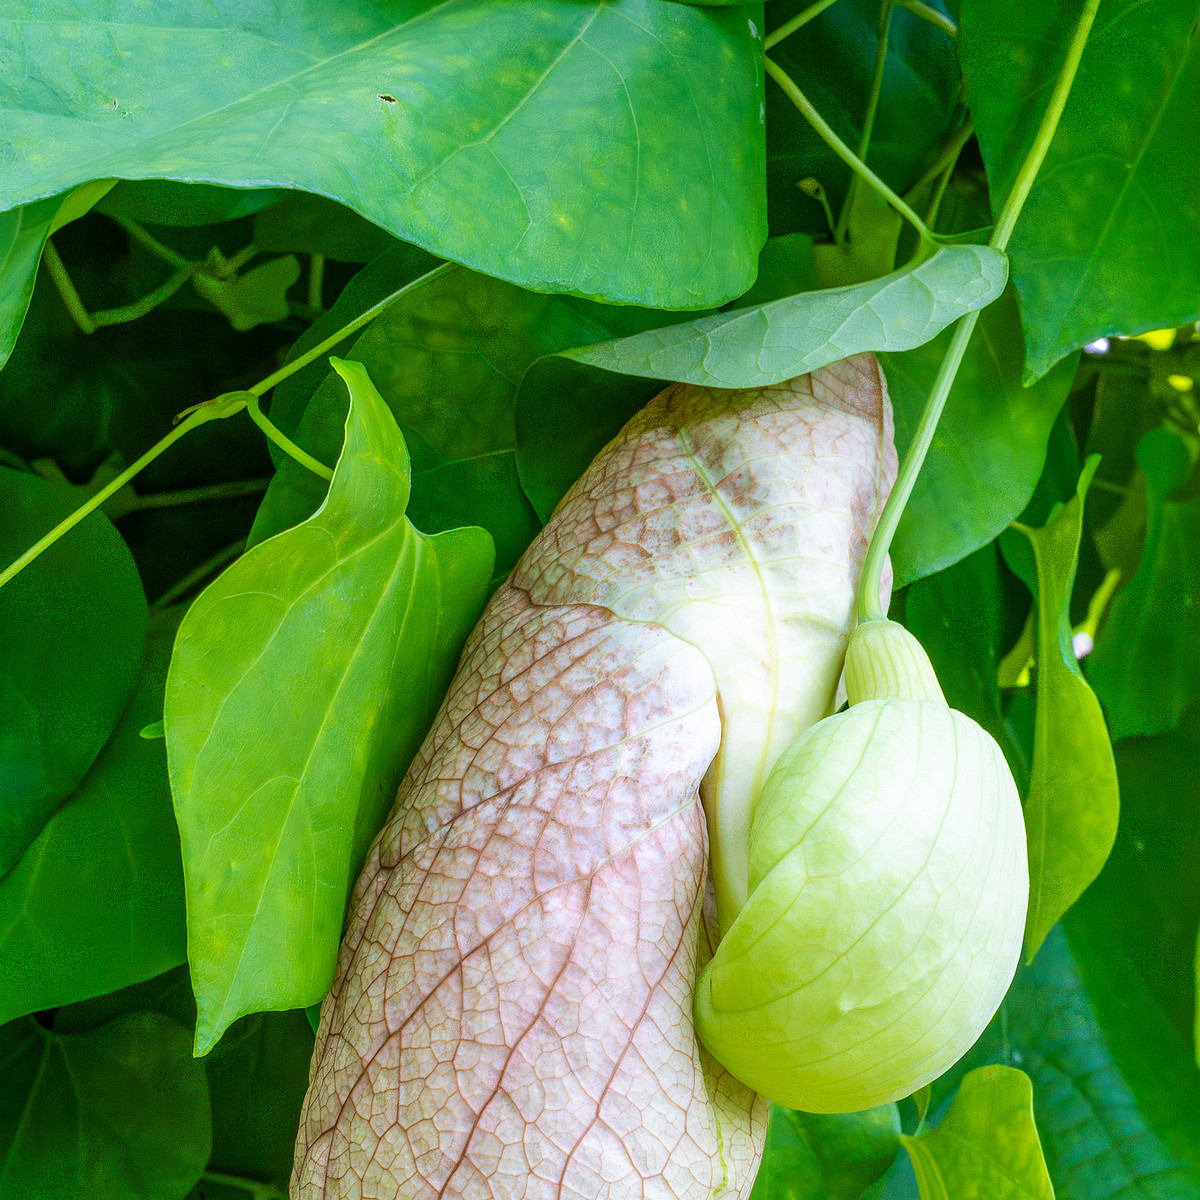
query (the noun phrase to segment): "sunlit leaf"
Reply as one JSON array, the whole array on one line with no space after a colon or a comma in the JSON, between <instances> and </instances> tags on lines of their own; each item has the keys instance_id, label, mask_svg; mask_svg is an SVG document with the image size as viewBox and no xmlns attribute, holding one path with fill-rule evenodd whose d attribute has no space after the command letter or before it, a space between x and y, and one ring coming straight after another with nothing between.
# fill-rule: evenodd
<instances>
[{"instance_id":1,"label":"sunlit leaf","mask_svg":"<svg viewBox=\"0 0 1200 1200\"><path fill-rule=\"evenodd\" d=\"M1166 0L1150 5L1103 0L1053 141L1024 207L1009 248L1027 342L1027 379L1038 378L1066 353L1103 335L1179 325L1200 316L1200 160L1194 152L1195 113L1200 106L1200 43L1195 36L1195 0ZM960 49L970 106L987 170L994 212L1004 203L1031 143L1082 9L1077 0L1015 5L1006 0L962 0Z\"/></svg>"},{"instance_id":2,"label":"sunlit leaf","mask_svg":"<svg viewBox=\"0 0 1200 1200\"><path fill-rule=\"evenodd\" d=\"M1098 875L1112 847L1117 828L1119 808L1117 775L1107 729L1097 698L1080 673L1074 654L1069 609L1082 527L1083 499L1099 460L1093 456L1080 477L1075 494L1042 529L1020 526L1032 547L1037 579L1031 577L1027 562L1014 550L1009 559L1037 598L1037 708L1031 780L1025 809L1030 871L1030 897L1026 931L1026 953L1032 958L1050 929Z\"/></svg>"},{"instance_id":3,"label":"sunlit leaf","mask_svg":"<svg viewBox=\"0 0 1200 1200\"><path fill-rule=\"evenodd\" d=\"M211 1131L208 1090L203 1064L191 1058L188 1031L161 1013L141 1012L122 1016L86 1032L63 1034L45 1028L30 1017L0 1027L0 1193L15 1200L182 1200L198 1181L210 1153Z\"/></svg>"},{"instance_id":4,"label":"sunlit leaf","mask_svg":"<svg viewBox=\"0 0 1200 1200\"><path fill-rule=\"evenodd\" d=\"M180 613L152 624L138 689L117 727L77 791L50 820L11 873L0 882L0 1021L105 993L158 974L184 961L186 948L179 838L171 802L163 744L142 738L141 728L160 716L171 645Z\"/></svg>"},{"instance_id":5,"label":"sunlit leaf","mask_svg":"<svg viewBox=\"0 0 1200 1200\"><path fill-rule=\"evenodd\" d=\"M1115 599L1088 664L1088 678L1106 709L1114 738L1164 732L1175 727L1200 694L1200 499L1172 500L1171 495L1191 474L1191 461L1182 440L1162 429L1150 431L1137 447L1137 459L1146 477L1147 519L1145 542L1137 572Z\"/></svg>"},{"instance_id":6,"label":"sunlit leaf","mask_svg":"<svg viewBox=\"0 0 1200 1200\"><path fill-rule=\"evenodd\" d=\"M425 538L405 517L410 477L405 443L361 365L337 362L352 397L346 442L326 501L310 521L252 548L199 597L183 621L168 677L165 719L169 767L183 849L187 893L189 957L198 1006L196 1049L206 1052L232 1020L247 1012L310 1005L330 987L349 885L438 704L466 633L477 615L493 558L488 534L472 527Z\"/></svg>"},{"instance_id":7,"label":"sunlit leaf","mask_svg":"<svg viewBox=\"0 0 1200 1200\"><path fill-rule=\"evenodd\" d=\"M59 804L76 789L117 723L135 685L146 626L146 602L131 554L111 523L101 513L93 513L0 589L0 878L12 868ZM78 506L73 489L0 465L0 564L6 566Z\"/></svg>"},{"instance_id":8,"label":"sunlit leaf","mask_svg":"<svg viewBox=\"0 0 1200 1200\"><path fill-rule=\"evenodd\" d=\"M1034 1120L1032 1087L1028 1076L1017 1068L987 1065L966 1075L946 1116L934 1131L919 1136L900 1139L911 1158L923 1200L962 1200L971 1195L996 1200L1055 1200Z\"/></svg>"},{"instance_id":9,"label":"sunlit leaf","mask_svg":"<svg viewBox=\"0 0 1200 1200\"><path fill-rule=\"evenodd\" d=\"M650 0L609 2L420 0L365 5L348 0L263 0L214 10L198 23L191 0L130 0L115 23L105 2L91 0L65 9L14 11L0 40L0 59L14 67L6 73L0 207L13 208L99 176L196 180L231 186L299 188L338 199L390 232L481 270L533 287L666 307L699 308L729 300L747 288L765 232L761 32L740 9L705 9Z\"/></svg>"},{"instance_id":10,"label":"sunlit leaf","mask_svg":"<svg viewBox=\"0 0 1200 1200\"><path fill-rule=\"evenodd\" d=\"M905 351L925 343L958 317L987 305L1001 294L1007 272L1003 255L984 246L944 246L920 264L862 284L795 295L745 309L739 309L567 352L564 356L615 372L717 387L744 388L778 383L863 351Z\"/></svg>"}]
</instances>

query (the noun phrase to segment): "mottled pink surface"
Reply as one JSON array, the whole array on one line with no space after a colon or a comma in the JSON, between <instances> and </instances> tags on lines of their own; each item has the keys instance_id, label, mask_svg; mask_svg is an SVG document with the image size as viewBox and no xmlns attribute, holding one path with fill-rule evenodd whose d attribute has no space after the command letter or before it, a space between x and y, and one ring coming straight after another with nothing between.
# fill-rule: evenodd
<instances>
[{"instance_id":1,"label":"mottled pink surface","mask_svg":"<svg viewBox=\"0 0 1200 1200\"><path fill-rule=\"evenodd\" d=\"M493 600L469 641L455 681L358 881L334 987L323 1008L291 1188L294 1197L508 1200L728 1200L749 1195L765 1135L766 1104L712 1062L693 1036L691 1009L695 973L710 953L704 909L707 842L701 783L714 836L735 838L766 770L793 736L832 706L857 570L895 466L887 398L873 358L861 356L777 387L742 393L672 386L634 419L585 474Z\"/></svg>"}]
</instances>

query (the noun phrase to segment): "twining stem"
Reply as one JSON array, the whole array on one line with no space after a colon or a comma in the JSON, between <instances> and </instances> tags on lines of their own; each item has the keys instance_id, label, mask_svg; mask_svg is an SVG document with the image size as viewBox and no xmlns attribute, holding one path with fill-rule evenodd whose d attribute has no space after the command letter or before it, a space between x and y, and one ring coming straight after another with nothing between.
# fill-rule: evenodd
<instances>
[{"instance_id":1,"label":"twining stem","mask_svg":"<svg viewBox=\"0 0 1200 1200\"><path fill-rule=\"evenodd\" d=\"M96 326L81 299L53 242L48 239L44 246L42 257L47 269L68 313L81 331L86 334L94 333Z\"/></svg>"},{"instance_id":2,"label":"twining stem","mask_svg":"<svg viewBox=\"0 0 1200 1200\"><path fill-rule=\"evenodd\" d=\"M950 38L956 39L958 34L958 27L952 20L936 9L920 0L897 0L895 1L919 17L940 29Z\"/></svg>"},{"instance_id":3,"label":"twining stem","mask_svg":"<svg viewBox=\"0 0 1200 1200\"><path fill-rule=\"evenodd\" d=\"M764 39L764 51L769 50L816 17L835 2L835 0L817 0L813 4L779 27Z\"/></svg>"},{"instance_id":4,"label":"twining stem","mask_svg":"<svg viewBox=\"0 0 1200 1200\"><path fill-rule=\"evenodd\" d=\"M125 217L115 216L111 218L124 229L132 239L140 243L153 254L162 259L179 270L186 270L190 273L196 269L196 265L151 235L135 221Z\"/></svg>"},{"instance_id":5,"label":"twining stem","mask_svg":"<svg viewBox=\"0 0 1200 1200\"><path fill-rule=\"evenodd\" d=\"M975 133L973 123L968 119L951 137L942 148L934 162L912 186L906 194L910 197L916 197L927 187L942 178L948 179L963 150Z\"/></svg>"},{"instance_id":6,"label":"twining stem","mask_svg":"<svg viewBox=\"0 0 1200 1200\"><path fill-rule=\"evenodd\" d=\"M879 594L883 565L897 527L933 437L967 345L979 317L979 309L962 317L952 336L895 485L882 512L867 553L859 581L856 611L859 621L885 618ZM1017 220L1051 144L1063 112L1101 0L1086 0L1040 125L999 216L989 245L1002 252L1006 249Z\"/></svg>"},{"instance_id":7,"label":"twining stem","mask_svg":"<svg viewBox=\"0 0 1200 1200\"><path fill-rule=\"evenodd\" d=\"M882 89L893 10L893 0L883 0L873 78L857 152L858 159L865 164L867 160L877 112ZM834 242L843 242L848 223L861 181L859 174L854 172L851 177L850 183L834 233Z\"/></svg>"},{"instance_id":8,"label":"twining stem","mask_svg":"<svg viewBox=\"0 0 1200 1200\"><path fill-rule=\"evenodd\" d=\"M881 195L915 227L923 242L932 243L934 239L925 224L912 208L860 159L836 134L790 77L771 58L765 58L765 68L826 144L858 175Z\"/></svg>"},{"instance_id":9,"label":"twining stem","mask_svg":"<svg viewBox=\"0 0 1200 1200\"><path fill-rule=\"evenodd\" d=\"M332 472L279 431L259 409L258 400L269 389L301 369L371 321L402 295L453 269L455 264L445 263L397 289L324 340L249 389L227 393L188 411L179 424L124 471L36 542L0 573L1 588L50 546L119 491L150 463L189 432L210 420L227 418L245 409L260 428L287 453L324 478L332 478Z\"/></svg>"},{"instance_id":10,"label":"twining stem","mask_svg":"<svg viewBox=\"0 0 1200 1200\"><path fill-rule=\"evenodd\" d=\"M120 474L36 542L0 573L0 588L6 584L50 546L118 492L152 461L182 437L207 421L222 418L240 410L245 401L241 401L230 411L210 405L200 407Z\"/></svg>"}]
</instances>

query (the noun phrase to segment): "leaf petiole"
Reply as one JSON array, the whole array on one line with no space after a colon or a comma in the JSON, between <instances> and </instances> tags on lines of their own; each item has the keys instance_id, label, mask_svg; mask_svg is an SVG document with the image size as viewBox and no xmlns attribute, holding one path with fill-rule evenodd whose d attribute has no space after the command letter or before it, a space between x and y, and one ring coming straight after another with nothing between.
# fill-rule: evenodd
<instances>
[{"instance_id":1,"label":"leaf petiole","mask_svg":"<svg viewBox=\"0 0 1200 1200\"><path fill-rule=\"evenodd\" d=\"M941 30L952 39L957 39L958 33L958 27L949 17L921 0L894 0L899 4L917 16Z\"/></svg>"},{"instance_id":2,"label":"leaf petiole","mask_svg":"<svg viewBox=\"0 0 1200 1200\"><path fill-rule=\"evenodd\" d=\"M857 174L911 223L925 243L935 244L936 240L916 212L858 157L852 149L837 135L791 78L771 58L764 58L765 68L826 144Z\"/></svg>"},{"instance_id":3,"label":"leaf petiole","mask_svg":"<svg viewBox=\"0 0 1200 1200\"><path fill-rule=\"evenodd\" d=\"M765 37L763 45L764 51L769 50L816 17L835 2L835 0L818 0Z\"/></svg>"},{"instance_id":4,"label":"leaf petiole","mask_svg":"<svg viewBox=\"0 0 1200 1200\"><path fill-rule=\"evenodd\" d=\"M858 622L886 617L879 596L884 561L927 452L980 312L976 310L964 315L956 328L924 408L895 485L880 516L860 574L856 607ZM1003 252L1055 134L1101 0L1086 0L1038 130L997 220L989 246Z\"/></svg>"}]
</instances>

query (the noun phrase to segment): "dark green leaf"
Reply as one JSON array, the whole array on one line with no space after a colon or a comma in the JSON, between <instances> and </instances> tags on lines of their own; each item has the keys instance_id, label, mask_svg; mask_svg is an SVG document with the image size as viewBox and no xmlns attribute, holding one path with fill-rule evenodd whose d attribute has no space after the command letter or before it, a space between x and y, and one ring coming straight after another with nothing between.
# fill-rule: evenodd
<instances>
[{"instance_id":1,"label":"dark green leaf","mask_svg":"<svg viewBox=\"0 0 1200 1200\"><path fill-rule=\"evenodd\" d=\"M1103 0L1054 139L1009 246L1027 341L1026 378L1037 379L1068 352L1102 335L1176 326L1200 317L1200 157L1195 152L1195 115L1200 106L1200 42L1195 39L1195 0L1167 0L1151 5ZM963 0L960 45L969 101L988 172L993 210L999 212L1028 150L1082 8L1077 0L1015 5L1005 0Z\"/></svg>"},{"instance_id":2,"label":"dark green leaf","mask_svg":"<svg viewBox=\"0 0 1200 1200\"><path fill-rule=\"evenodd\" d=\"M1022 1071L1006 1066L986 1066L971 1072L963 1080L947 1115L935 1130L917 1137L901 1138L911 1158L923 1200L957 1200L970 1196L986 1197L990 1200L1055 1200L1034 1121L1032 1088L1029 1077Z\"/></svg>"},{"instance_id":3,"label":"dark green leaf","mask_svg":"<svg viewBox=\"0 0 1200 1200\"><path fill-rule=\"evenodd\" d=\"M1147 480L1147 528L1142 556L1136 574L1116 597L1088 664L1088 678L1106 709L1114 738L1164 732L1173 728L1200 697L1200 499L1171 500L1171 495L1190 476L1191 460L1181 439L1160 429L1149 432L1137 448L1137 458Z\"/></svg>"},{"instance_id":4,"label":"dark green leaf","mask_svg":"<svg viewBox=\"0 0 1200 1200\"><path fill-rule=\"evenodd\" d=\"M330 987L349 886L440 701L461 645L479 610L493 561L487 533L470 527L425 538L405 517L409 488L408 459L401 434L361 365L335 362L352 395L345 444L326 502L311 520L252 548L200 596L183 620L168 678L165 718L169 764L187 880L189 957L198 1006L196 1050L206 1052L230 1023L245 1013L311 1004Z\"/></svg>"},{"instance_id":5,"label":"dark green leaf","mask_svg":"<svg viewBox=\"0 0 1200 1200\"><path fill-rule=\"evenodd\" d=\"M951 127L959 86L959 71L953 42L940 30L897 6L893 10L886 65L868 161L887 183L902 193L915 183ZM854 148L859 144L874 72L881 6L877 0L841 0L772 49L771 55L798 84L839 136ZM828 228L820 205L795 186L801 179L814 178L822 184L836 215L844 200L850 177L849 168L829 149L779 88L770 82L766 91L768 190L771 231L776 235L800 229L825 237ZM766 8L768 30L775 29L809 6L812 0L773 0Z\"/></svg>"},{"instance_id":6,"label":"dark green leaf","mask_svg":"<svg viewBox=\"0 0 1200 1200\"><path fill-rule=\"evenodd\" d=\"M254 225L254 242L261 249L268 252L319 254L336 261L351 263L366 263L395 246L397 240L383 229L360 216L350 208L319 195L301 192L287 192L282 201L259 212Z\"/></svg>"},{"instance_id":7,"label":"dark green leaf","mask_svg":"<svg viewBox=\"0 0 1200 1200\"><path fill-rule=\"evenodd\" d=\"M139 729L161 715L166 672L179 612L153 623L138 690L112 736L77 791L49 822L12 872L0 884L0 1021L108 992L151 977L185 960L183 884L178 837L167 778L165 751L161 742L142 739Z\"/></svg>"},{"instance_id":8,"label":"dark green leaf","mask_svg":"<svg viewBox=\"0 0 1200 1200\"><path fill-rule=\"evenodd\" d=\"M206 1061L213 1115L213 1151L209 1166L213 1171L286 1185L290 1174L301 1105L308 1085L309 1066L313 1047L313 1032L302 1009L281 1013L266 1013L249 1016L234 1024Z\"/></svg>"},{"instance_id":9,"label":"dark green leaf","mask_svg":"<svg viewBox=\"0 0 1200 1200\"><path fill-rule=\"evenodd\" d=\"M773 385L863 351L904 351L922 345L963 314L984 307L1002 293L1006 270L1003 256L985 246L944 246L923 262L864 284L801 294L569 351L566 356L611 371L707 386L739 388Z\"/></svg>"},{"instance_id":10,"label":"dark green leaf","mask_svg":"<svg viewBox=\"0 0 1200 1200\"><path fill-rule=\"evenodd\" d=\"M117 723L135 685L146 626L146 602L132 557L109 520L96 512L75 527L0 590L0 878L12 868L59 804L75 790ZM20 471L0 466L0 563L5 567L76 508L78 501L72 489Z\"/></svg>"},{"instance_id":11,"label":"dark green leaf","mask_svg":"<svg viewBox=\"0 0 1200 1200\"><path fill-rule=\"evenodd\" d=\"M915 582L905 595L905 623L929 655L948 703L977 721L999 744L1023 794L1028 780L1028 765L1005 720L997 679L1004 628L1004 618L997 549L989 544L947 569Z\"/></svg>"},{"instance_id":12,"label":"dark green leaf","mask_svg":"<svg viewBox=\"0 0 1200 1200\"><path fill-rule=\"evenodd\" d=\"M760 30L741 9L707 10L649 0L520 0L500 5L483 0L414 0L366 6L347 0L283 0L214 11L199 25L189 0L133 0L121 10L119 50L105 4L90 0L83 7L15 15L0 46L0 58L16 65L5 82L6 132L0 155L6 163L0 205L9 209L97 176L192 179L233 186L297 187L341 200L391 232L484 271L533 287L666 307L703 307L729 300L748 287L765 230Z\"/></svg>"},{"instance_id":13,"label":"dark green leaf","mask_svg":"<svg viewBox=\"0 0 1200 1200\"><path fill-rule=\"evenodd\" d=\"M1070 388L1075 364L1066 362L1030 388L1021 387L1022 342L1016 301L1011 289L982 313L953 386L930 451L902 517L891 551L897 586L945 567L990 541L1024 508L1042 471L1050 430ZM904 455L950 338L949 332L902 356L887 354L882 359L895 414L897 449Z\"/></svg>"},{"instance_id":14,"label":"dark green leaf","mask_svg":"<svg viewBox=\"0 0 1200 1200\"><path fill-rule=\"evenodd\" d=\"M216 224L254 214L279 202L290 193L274 189L238 189L154 179L123 179L97 204L98 211L144 224L190 227Z\"/></svg>"},{"instance_id":15,"label":"dark green leaf","mask_svg":"<svg viewBox=\"0 0 1200 1200\"><path fill-rule=\"evenodd\" d=\"M667 314L603 305L575 298L534 294L499 280L456 268L419 285L396 301L342 352L365 365L400 426L412 456L412 496L407 514L417 527L430 533L474 523L487 528L497 543L497 571L507 572L539 527L517 479L513 409L518 383L533 360L558 349L669 319ZM299 374L276 394L271 417L317 459L332 464L341 444L347 404L344 384L322 365ZM331 333L411 279L414 265L411 248L399 248L362 272L336 306L297 344L300 351ZM282 460L253 530L257 541L308 516L324 497L325 482L298 464Z\"/></svg>"},{"instance_id":16,"label":"dark green leaf","mask_svg":"<svg viewBox=\"0 0 1200 1200\"><path fill-rule=\"evenodd\" d=\"M1190 1052L1112 940L1106 916L1095 908L1090 890L1066 917L1066 934L1059 928L1052 930L1031 966L1022 966L1001 1012L971 1054L967 1066L990 1061L1024 1067L1033 1081L1035 1118L1058 1200L1197 1200L1200 1196L1200 1078Z\"/></svg>"},{"instance_id":17,"label":"dark green leaf","mask_svg":"<svg viewBox=\"0 0 1200 1200\"><path fill-rule=\"evenodd\" d=\"M191 1058L187 1030L160 1013L141 1012L117 1018L88 1032L65 1035L47 1030L28 1017L0 1029L0 1194L21 1200L182 1200L199 1179L210 1152L211 1132L208 1091L203 1065Z\"/></svg>"},{"instance_id":18,"label":"dark green leaf","mask_svg":"<svg viewBox=\"0 0 1200 1200\"><path fill-rule=\"evenodd\" d=\"M1069 611L1082 530L1083 500L1099 460L1093 456L1079 478L1076 493L1042 529L1018 526L1032 544L1037 580L1031 579L1021 558L1009 558L1037 599L1037 709L1032 769L1025 813L1029 855L1030 896L1025 938L1027 954L1032 957L1051 928L1099 874L1112 847L1118 825L1118 781L1106 724L1096 697L1080 673L1074 653Z\"/></svg>"}]
</instances>

